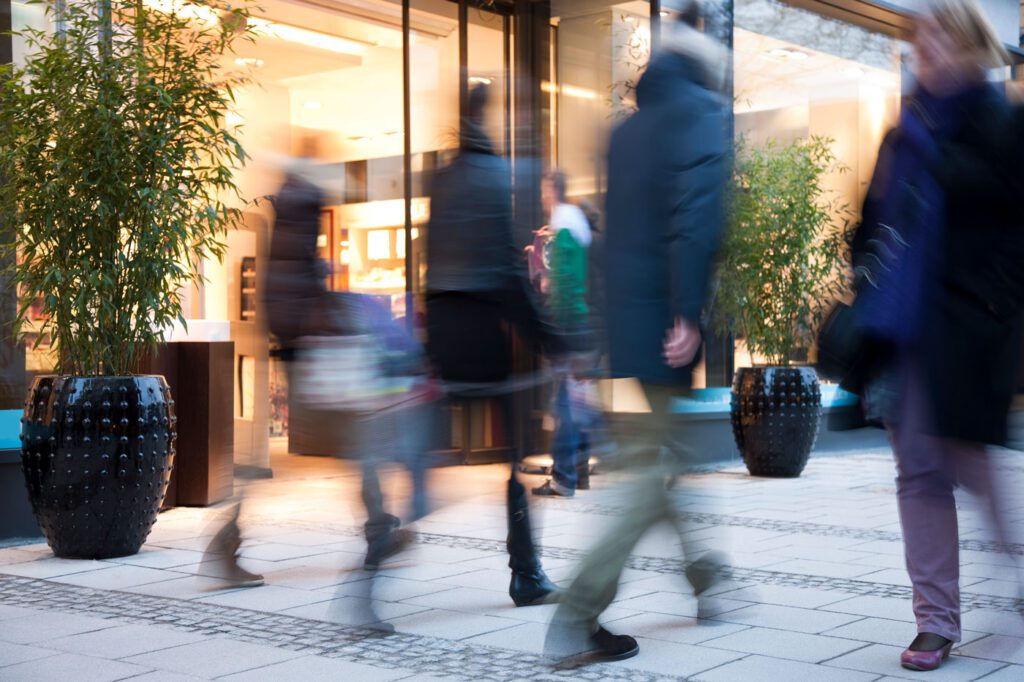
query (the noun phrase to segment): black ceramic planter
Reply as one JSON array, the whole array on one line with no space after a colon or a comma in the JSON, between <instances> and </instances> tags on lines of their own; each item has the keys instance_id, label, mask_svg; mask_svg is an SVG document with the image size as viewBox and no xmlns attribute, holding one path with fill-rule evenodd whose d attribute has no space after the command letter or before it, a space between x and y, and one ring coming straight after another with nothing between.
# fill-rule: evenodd
<instances>
[{"instance_id":1,"label":"black ceramic planter","mask_svg":"<svg viewBox=\"0 0 1024 682\"><path fill-rule=\"evenodd\" d=\"M731 400L731 415L734 437L749 472L755 476L778 477L798 477L803 470L817 437L821 412L821 399L820 386L815 371L808 367L757 367L738 369L735 374Z\"/></svg>"},{"instance_id":2,"label":"black ceramic planter","mask_svg":"<svg viewBox=\"0 0 1024 682\"><path fill-rule=\"evenodd\" d=\"M110 377L74 377L41 376L36 379L27 398L22 424L22 466L33 510L56 557L98 559L130 555L138 552L153 526L167 488L174 455L176 420L169 389L162 376Z\"/></svg>"}]
</instances>

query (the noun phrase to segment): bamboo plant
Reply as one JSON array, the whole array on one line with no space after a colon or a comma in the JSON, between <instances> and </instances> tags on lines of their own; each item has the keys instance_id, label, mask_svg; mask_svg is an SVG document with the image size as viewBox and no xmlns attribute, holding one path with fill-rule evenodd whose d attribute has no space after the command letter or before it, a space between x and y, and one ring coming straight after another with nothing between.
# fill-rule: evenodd
<instances>
[{"instance_id":1,"label":"bamboo plant","mask_svg":"<svg viewBox=\"0 0 1024 682\"><path fill-rule=\"evenodd\" d=\"M137 372L142 359L154 350L177 319L184 323L181 291L199 278L201 260L225 254L227 233L239 220L244 206L234 176L247 157L228 118L236 89L246 81L246 73L227 67L235 41L249 39L249 8L215 0L187 5L176 0L103 0L99 3L44 0L54 31L20 30L28 49L23 65L0 65L0 226L4 227L2 247L12 265L8 275L20 294L16 331L24 330L33 305L39 307L38 338L49 335L56 350L56 372L69 376L118 376Z\"/></svg>"},{"instance_id":2,"label":"bamboo plant","mask_svg":"<svg viewBox=\"0 0 1024 682\"><path fill-rule=\"evenodd\" d=\"M729 228L723 244L718 270L714 317L717 329L743 337L752 353L766 358L771 365L785 365L799 348L811 348L817 328L830 303L842 294L846 286L846 252L849 210L824 183L828 174L846 171L833 152L831 139L815 137L785 144L771 141L755 149L742 141L737 145L731 194Z\"/></svg>"}]
</instances>

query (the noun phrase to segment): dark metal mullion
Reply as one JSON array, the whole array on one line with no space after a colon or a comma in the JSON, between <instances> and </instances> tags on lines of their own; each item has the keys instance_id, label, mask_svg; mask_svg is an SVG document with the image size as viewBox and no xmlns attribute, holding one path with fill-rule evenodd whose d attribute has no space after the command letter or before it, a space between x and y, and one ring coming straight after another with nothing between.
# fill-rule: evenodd
<instances>
[{"instance_id":1,"label":"dark metal mullion","mask_svg":"<svg viewBox=\"0 0 1024 682\"><path fill-rule=\"evenodd\" d=\"M413 289L413 280L416 274L413 269L412 225L412 170L411 121L411 69L410 0L402 0L403 89L403 127L404 131L403 150L404 211L405 241L405 267L406 313L407 323L411 325L414 318L410 293Z\"/></svg>"},{"instance_id":2,"label":"dark metal mullion","mask_svg":"<svg viewBox=\"0 0 1024 682\"><path fill-rule=\"evenodd\" d=\"M0 64L7 64L13 62L13 38L9 33L12 29L12 4L10 0L0 0Z\"/></svg>"},{"instance_id":3,"label":"dark metal mullion","mask_svg":"<svg viewBox=\"0 0 1024 682\"><path fill-rule=\"evenodd\" d=\"M661 0L650 0L650 11L651 41L651 47L652 53L656 52L660 46L661 10Z\"/></svg>"},{"instance_id":4,"label":"dark metal mullion","mask_svg":"<svg viewBox=\"0 0 1024 682\"><path fill-rule=\"evenodd\" d=\"M459 97L460 131L468 114L469 97L468 68L468 5L467 0L459 0L458 15L459 47Z\"/></svg>"},{"instance_id":5,"label":"dark metal mullion","mask_svg":"<svg viewBox=\"0 0 1024 682\"><path fill-rule=\"evenodd\" d=\"M503 30L503 53L504 85L505 144L504 149L506 156L511 157L512 153L511 125L512 115L512 79L513 75L511 49L511 17L507 14L502 14Z\"/></svg>"}]
</instances>

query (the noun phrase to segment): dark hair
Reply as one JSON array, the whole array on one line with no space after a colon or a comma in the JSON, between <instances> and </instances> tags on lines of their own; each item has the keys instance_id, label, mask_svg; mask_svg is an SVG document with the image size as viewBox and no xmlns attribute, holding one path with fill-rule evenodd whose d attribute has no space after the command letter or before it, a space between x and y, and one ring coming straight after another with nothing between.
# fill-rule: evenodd
<instances>
[{"instance_id":1,"label":"dark hair","mask_svg":"<svg viewBox=\"0 0 1024 682\"><path fill-rule=\"evenodd\" d=\"M701 5L697 0L683 0L680 8L675 20L692 28L699 29L703 19L703 13Z\"/></svg>"},{"instance_id":2,"label":"dark hair","mask_svg":"<svg viewBox=\"0 0 1024 682\"><path fill-rule=\"evenodd\" d=\"M556 169L548 172L543 176L543 180L550 182L553 187L557 201L564 203L567 201L567 175L561 170Z\"/></svg>"},{"instance_id":3,"label":"dark hair","mask_svg":"<svg viewBox=\"0 0 1024 682\"><path fill-rule=\"evenodd\" d=\"M473 121L483 121L486 107L489 100L490 90L487 84L480 83L470 90L468 98L467 117Z\"/></svg>"}]
</instances>

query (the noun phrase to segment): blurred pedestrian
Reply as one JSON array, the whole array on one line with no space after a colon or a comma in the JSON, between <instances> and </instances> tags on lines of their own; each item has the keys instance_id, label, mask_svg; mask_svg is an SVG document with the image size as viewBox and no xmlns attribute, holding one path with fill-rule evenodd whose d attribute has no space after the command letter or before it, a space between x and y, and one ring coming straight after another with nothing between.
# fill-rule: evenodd
<instances>
[{"instance_id":1,"label":"blurred pedestrian","mask_svg":"<svg viewBox=\"0 0 1024 682\"><path fill-rule=\"evenodd\" d=\"M904 105L898 126L885 137L854 243L857 300L853 308L868 340L866 375L857 379L869 418L884 422L890 432L897 465L897 494L918 635L900 657L903 667L914 670L937 669L961 636L957 508L953 491L958 484L981 496L999 540L1007 544L1007 526L987 446L1006 443L1008 410L1014 393L1024 299L1024 228L1018 165L1021 151L1020 115L1011 110L999 88L987 81L987 70L1005 65L1007 54L975 0L929 0L925 11L914 18L912 34L916 87Z\"/></svg>"},{"instance_id":2,"label":"blurred pedestrian","mask_svg":"<svg viewBox=\"0 0 1024 682\"><path fill-rule=\"evenodd\" d=\"M460 399L496 397L501 401L507 444L513 459L507 493L509 565L512 571L509 593L517 607L551 600L558 590L543 571L533 539L526 490L516 476L517 432L522 415L521 403L525 393L537 386L537 376L514 371L513 333L528 345L560 353L560 337L545 319L532 296L525 265L513 238L512 188L509 164L496 153L483 128L489 89L481 84L470 92L469 111L462 124L459 155L435 176L431 199L431 215L427 233L427 350L450 396Z\"/></svg>"},{"instance_id":3,"label":"blurred pedestrian","mask_svg":"<svg viewBox=\"0 0 1024 682\"><path fill-rule=\"evenodd\" d=\"M685 528L668 491L687 455L671 425L671 401L688 391L702 338L699 323L709 287L709 277L725 221L724 191L729 177L730 147L726 130L727 100L721 94L729 56L723 47L697 30L702 15L698 4L688 4L677 21L665 26L661 52L655 55L637 87L639 111L614 130L609 148L606 241L606 319L612 376L638 378L652 410L616 433L620 460L632 478L624 495L625 509L583 561L559 605L545 643L548 653L575 663L626 659L639 653L633 637L611 634L597 620L614 600L620 576L637 541L656 524L666 520L682 532ZM683 535L684 550L692 562L686 574L699 596L717 579L722 557L713 553L695 557L696 547Z\"/></svg>"},{"instance_id":4,"label":"blurred pedestrian","mask_svg":"<svg viewBox=\"0 0 1024 682\"><path fill-rule=\"evenodd\" d=\"M362 470L362 497L368 516L364 529L367 543L366 568L374 571L381 562L401 551L415 538L412 532L401 527L400 518L386 511L377 474L378 467L390 458L408 465L413 474L413 519L426 513L424 473L422 469L425 433L412 427L398 433L393 427L397 410L429 402L424 379L425 357L413 339L367 296L353 293L328 291L324 282L329 269L316 255L323 195L316 163L318 149L315 138L306 139L302 155L285 163L285 180L274 200L276 215L267 268L265 296L269 327L283 348L288 365L290 391L314 414L320 412L325 419L347 419L354 434L351 453L360 459ZM401 441L394 437L399 433L406 434Z\"/></svg>"},{"instance_id":5,"label":"blurred pedestrian","mask_svg":"<svg viewBox=\"0 0 1024 682\"><path fill-rule=\"evenodd\" d=\"M541 186L542 205L550 220L544 231L547 238L546 250L548 254L545 291L547 308L559 331L578 353L593 352L593 344L589 326L588 292L589 248L592 242L590 223L585 213L567 199L567 175L557 170L544 175ZM589 450L584 428L598 417L584 398L588 385L575 375L571 366L560 367L555 386L552 410L555 422L552 450L553 465L551 478L531 491L537 496L573 497L577 488L589 489Z\"/></svg>"}]
</instances>

